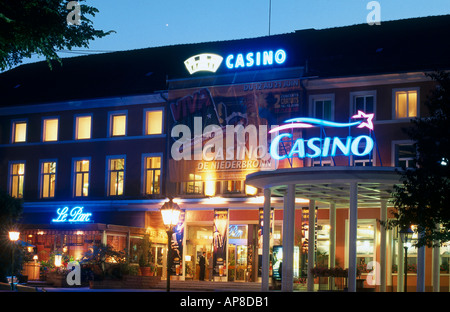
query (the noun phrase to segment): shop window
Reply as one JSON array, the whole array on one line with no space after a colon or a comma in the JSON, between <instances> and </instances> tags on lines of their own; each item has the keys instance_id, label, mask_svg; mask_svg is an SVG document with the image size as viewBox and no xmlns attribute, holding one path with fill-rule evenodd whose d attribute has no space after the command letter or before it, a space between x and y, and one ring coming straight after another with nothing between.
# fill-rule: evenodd
<instances>
[{"instance_id":1,"label":"shop window","mask_svg":"<svg viewBox=\"0 0 450 312\"><path fill-rule=\"evenodd\" d=\"M75 169L75 196L78 197L83 197L88 196L89 190L89 178L90 166L90 162L87 158L82 160L76 160L74 165Z\"/></svg>"},{"instance_id":2,"label":"shop window","mask_svg":"<svg viewBox=\"0 0 450 312\"><path fill-rule=\"evenodd\" d=\"M415 167L415 164L416 150L413 144L396 144L395 147L395 167L410 168Z\"/></svg>"},{"instance_id":3,"label":"shop window","mask_svg":"<svg viewBox=\"0 0 450 312\"><path fill-rule=\"evenodd\" d=\"M189 175L189 181L185 182L185 193L188 194L203 194L203 183L200 175L190 174Z\"/></svg>"},{"instance_id":4,"label":"shop window","mask_svg":"<svg viewBox=\"0 0 450 312\"><path fill-rule=\"evenodd\" d=\"M145 111L145 135L151 135L162 134L163 132L163 110L156 110L150 109Z\"/></svg>"},{"instance_id":5,"label":"shop window","mask_svg":"<svg viewBox=\"0 0 450 312\"><path fill-rule=\"evenodd\" d=\"M418 116L418 90L400 90L394 91L395 103L395 119L406 118L412 118Z\"/></svg>"},{"instance_id":6,"label":"shop window","mask_svg":"<svg viewBox=\"0 0 450 312\"><path fill-rule=\"evenodd\" d=\"M75 139L77 140L90 139L91 137L91 127L92 117L90 116L77 116L76 119L76 130L75 128L76 134Z\"/></svg>"},{"instance_id":7,"label":"shop window","mask_svg":"<svg viewBox=\"0 0 450 312\"><path fill-rule=\"evenodd\" d=\"M109 119L110 125L110 136L114 137L117 136L125 136L126 134L127 120L127 114L124 112L117 112L115 113L110 113L110 121Z\"/></svg>"},{"instance_id":8,"label":"shop window","mask_svg":"<svg viewBox=\"0 0 450 312\"><path fill-rule=\"evenodd\" d=\"M16 121L18 122L13 122L12 133L12 142L15 143L21 143L26 142L26 138L27 122L23 121Z\"/></svg>"},{"instance_id":9,"label":"shop window","mask_svg":"<svg viewBox=\"0 0 450 312\"><path fill-rule=\"evenodd\" d=\"M57 118L51 118L47 119L43 119L43 140L44 142L57 141L58 139L58 129L59 119Z\"/></svg>"},{"instance_id":10,"label":"shop window","mask_svg":"<svg viewBox=\"0 0 450 312\"><path fill-rule=\"evenodd\" d=\"M25 171L25 163L13 163L10 167L10 194L12 197L19 198L23 198L24 177Z\"/></svg>"},{"instance_id":11,"label":"shop window","mask_svg":"<svg viewBox=\"0 0 450 312\"><path fill-rule=\"evenodd\" d=\"M108 179L108 196L118 196L123 195L124 191L125 164L125 158L109 158Z\"/></svg>"},{"instance_id":12,"label":"shop window","mask_svg":"<svg viewBox=\"0 0 450 312\"><path fill-rule=\"evenodd\" d=\"M321 223L317 224L317 247L316 262L318 267L328 267L329 265L329 259L330 237L330 228L329 224L327 224L321 222Z\"/></svg>"},{"instance_id":13,"label":"shop window","mask_svg":"<svg viewBox=\"0 0 450 312\"><path fill-rule=\"evenodd\" d=\"M144 157L145 166L144 170L145 170L144 174L145 174L144 180L145 186L144 185L145 195L161 194L161 157Z\"/></svg>"},{"instance_id":14,"label":"shop window","mask_svg":"<svg viewBox=\"0 0 450 312\"><path fill-rule=\"evenodd\" d=\"M111 246L115 251L122 251L126 250L127 246L127 237L124 235L107 235L107 245ZM106 261L110 261L113 259L106 259Z\"/></svg>"},{"instance_id":15,"label":"shop window","mask_svg":"<svg viewBox=\"0 0 450 312\"><path fill-rule=\"evenodd\" d=\"M40 185L41 190L40 195L41 198L50 198L55 196L56 172L56 162L52 161L46 161L41 163L41 180L40 178L41 187Z\"/></svg>"},{"instance_id":16,"label":"shop window","mask_svg":"<svg viewBox=\"0 0 450 312\"><path fill-rule=\"evenodd\" d=\"M367 265L371 262L375 260L375 225L372 223L357 224L357 242L356 240L357 248L357 266L361 273L368 272Z\"/></svg>"}]
</instances>

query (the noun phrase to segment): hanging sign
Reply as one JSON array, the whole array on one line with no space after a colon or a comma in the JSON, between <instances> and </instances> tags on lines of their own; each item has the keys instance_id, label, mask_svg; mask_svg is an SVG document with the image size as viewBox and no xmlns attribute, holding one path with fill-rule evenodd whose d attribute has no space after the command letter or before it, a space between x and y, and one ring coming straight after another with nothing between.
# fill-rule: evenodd
<instances>
[{"instance_id":1,"label":"hanging sign","mask_svg":"<svg viewBox=\"0 0 450 312\"><path fill-rule=\"evenodd\" d=\"M87 213L83 212L84 207L77 206L70 209L67 206L63 208L58 208L56 212L57 214L57 218L53 219L52 218L52 222L59 223L83 223L92 222L91 218L92 214L93 213Z\"/></svg>"}]
</instances>

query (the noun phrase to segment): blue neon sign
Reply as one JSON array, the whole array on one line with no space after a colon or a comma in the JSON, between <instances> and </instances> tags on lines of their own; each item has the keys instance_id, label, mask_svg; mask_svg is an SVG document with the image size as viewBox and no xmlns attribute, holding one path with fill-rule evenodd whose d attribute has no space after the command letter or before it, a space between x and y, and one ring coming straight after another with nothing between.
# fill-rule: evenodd
<instances>
[{"instance_id":1,"label":"blue neon sign","mask_svg":"<svg viewBox=\"0 0 450 312\"><path fill-rule=\"evenodd\" d=\"M83 211L84 207L77 206L70 209L67 206L63 208L58 208L56 212L57 214L57 218L51 220L53 221L51 222L60 223L66 222L71 223L81 223L92 222L90 218L92 215L92 213L84 213Z\"/></svg>"},{"instance_id":2,"label":"blue neon sign","mask_svg":"<svg viewBox=\"0 0 450 312\"><path fill-rule=\"evenodd\" d=\"M283 155L279 155L279 145L285 140L292 140L293 136L291 133L283 133L276 136L272 141L270 147L270 154L273 159L279 160L296 157L300 158L335 157L340 150L340 155L348 156L352 155L357 156L365 156L372 152L374 145L374 141L369 135L361 135L356 137L348 136L343 139L336 137L327 137L323 138L315 137L306 140L302 138L297 139L292 145L291 149ZM287 120L285 125L282 125L271 130L270 133L278 132L282 130L298 128L308 128L316 126L340 127L348 127L357 126L357 128L367 127L369 130L373 130L373 125L372 121L374 114L366 114L359 110L357 115L352 116L352 119L363 119L354 122L344 123L340 123L311 118L295 118ZM363 147L362 152L359 148Z\"/></svg>"},{"instance_id":3,"label":"blue neon sign","mask_svg":"<svg viewBox=\"0 0 450 312\"><path fill-rule=\"evenodd\" d=\"M271 50L265 51L249 52L245 54L240 53L236 54L229 54L225 59L225 64L228 69L250 68L254 66L270 66L276 64L282 65L287 59L287 55L286 51L282 49L279 49L275 52Z\"/></svg>"}]
</instances>

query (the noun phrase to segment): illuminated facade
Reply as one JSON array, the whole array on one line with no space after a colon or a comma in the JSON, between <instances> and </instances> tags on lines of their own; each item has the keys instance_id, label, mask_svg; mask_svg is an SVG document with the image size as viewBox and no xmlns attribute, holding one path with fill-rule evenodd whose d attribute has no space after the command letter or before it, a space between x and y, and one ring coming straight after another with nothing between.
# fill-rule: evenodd
<instances>
[{"instance_id":1,"label":"illuminated facade","mask_svg":"<svg viewBox=\"0 0 450 312\"><path fill-rule=\"evenodd\" d=\"M0 109L1 139L0 188L24 200L23 238L37 246L37 252L44 255L58 248L78 258L94 242L108 243L120 250L126 248L135 262L134 247L145 233L149 233L159 274L164 274L166 237L159 209L169 196L184 210L177 230L173 278L197 280L199 276L198 258L204 251L213 267L212 276L207 271L206 280L260 282L263 290L269 289L269 280L283 275L282 290L313 290L321 287L318 279L304 279L310 262L315 266L349 268L348 289L356 292L358 279L363 280L365 289L381 291L403 291L403 250L396 231L384 231L377 220L390 218L389 192L398 180L394 168L412 166L413 144L401 129L408 126L411 118L425 116L425 100L435 85L423 72L449 68L450 44L439 42L438 56L426 50L410 50L390 38L413 36L419 29L426 34L423 45L433 44L435 29L450 28L450 16L382 23L378 26L359 25L325 30L305 30L289 34L251 39L156 48L68 59L62 68L51 71L42 64L25 65L0 75L3 98ZM449 291L449 249L446 245L438 249L409 249L408 289ZM78 74L79 87L64 85L64 77ZM281 245L283 249L283 272L278 272ZM42 83L33 80L36 75L43 76ZM357 278L356 269L363 273Z\"/></svg>"}]
</instances>

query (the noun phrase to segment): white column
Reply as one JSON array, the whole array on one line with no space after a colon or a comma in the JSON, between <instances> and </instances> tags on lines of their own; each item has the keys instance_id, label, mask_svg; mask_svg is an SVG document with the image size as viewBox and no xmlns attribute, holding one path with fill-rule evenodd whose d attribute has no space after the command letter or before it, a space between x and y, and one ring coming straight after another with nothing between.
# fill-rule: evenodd
<instances>
[{"instance_id":1,"label":"white column","mask_svg":"<svg viewBox=\"0 0 450 312\"><path fill-rule=\"evenodd\" d=\"M314 268L315 264L315 200L310 200L309 204L309 208L308 241L308 265L307 267L308 271L307 276L308 276L307 281L307 291L314 291L314 276L309 272Z\"/></svg>"},{"instance_id":2,"label":"white column","mask_svg":"<svg viewBox=\"0 0 450 312\"><path fill-rule=\"evenodd\" d=\"M424 292L425 290L425 247L419 247L417 253L417 284L416 291L419 292ZM419 235L421 235L420 232Z\"/></svg>"},{"instance_id":3,"label":"white column","mask_svg":"<svg viewBox=\"0 0 450 312\"><path fill-rule=\"evenodd\" d=\"M357 182L350 182L350 196L349 219L349 252L348 257L349 261L348 282L348 292L356 292L356 259L357 261L356 254L357 226Z\"/></svg>"},{"instance_id":4,"label":"white column","mask_svg":"<svg viewBox=\"0 0 450 312\"><path fill-rule=\"evenodd\" d=\"M282 273L282 281L281 290L284 292L293 292L293 254L294 249L295 211L295 185L293 184L288 186L287 193L284 197L285 202L283 216L283 250Z\"/></svg>"},{"instance_id":5,"label":"white column","mask_svg":"<svg viewBox=\"0 0 450 312\"><path fill-rule=\"evenodd\" d=\"M262 278L261 291L269 291L269 270L270 262L269 264L270 258L270 223L271 201L271 191L270 188L264 189L264 197L263 220L263 240L262 263Z\"/></svg>"},{"instance_id":6,"label":"white column","mask_svg":"<svg viewBox=\"0 0 450 312\"><path fill-rule=\"evenodd\" d=\"M335 259L336 249L336 204L334 203L330 203L329 213L330 231L330 246L329 250L330 268L334 268L336 263ZM334 278L330 278L330 283L331 289L334 289Z\"/></svg>"},{"instance_id":7,"label":"white column","mask_svg":"<svg viewBox=\"0 0 450 312\"><path fill-rule=\"evenodd\" d=\"M380 228L380 272L376 272L376 274L379 274L380 278L379 277L380 285L380 292L385 292L386 290L386 258L387 248L386 244L387 230L385 226L381 225ZM381 201L380 216L380 220L385 222L387 219L387 203L386 199Z\"/></svg>"}]
</instances>

